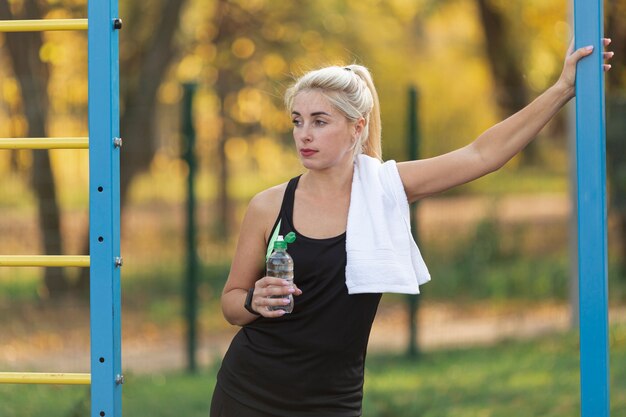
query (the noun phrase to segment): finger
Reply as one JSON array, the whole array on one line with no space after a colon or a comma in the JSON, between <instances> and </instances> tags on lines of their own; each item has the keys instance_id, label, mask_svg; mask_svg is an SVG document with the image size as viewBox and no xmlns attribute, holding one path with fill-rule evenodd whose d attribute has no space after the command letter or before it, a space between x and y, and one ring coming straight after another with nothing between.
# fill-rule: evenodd
<instances>
[{"instance_id":1,"label":"finger","mask_svg":"<svg viewBox=\"0 0 626 417\"><path fill-rule=\"evenodd\" d=\"M614 54L614 52L613 51L603 52L603 57L605 60L609 60L609 59L613 58Z\"/></svg>"},{"instance_id":2,"label":"finger","mask_svg":"<svg viewBox=\"0 0 626 417\"><path fill-rule=\"evenodd\" d=\"M267 276L258 281L257 280L257 284L261 287L274 286L291 286L292 284L291 282L281 278Z\"/></svg>"},{"instance_id":3,"label":"finger","mask_svg":"<svg viewBox=\"0 0 626 417\"><path fill-rule=\"evenodd\" d=\"M609 38L603 38L603 42L604 46L607 46L613 41Z\"/></svg>"},{"instance_id":4,"label":"finger","mask_svg":"<svg viewBox=\"0 0 626 417\"><path fill-rule=\"evenodd\" d=\"M270 312L272 313L278 310L270 309L270 307L283 306L289 303L290 300L281 296L275 297L267 297L255 296L251 303L254 310L264 315L265 312Z\"/></svg>"},{"instance_id":5,"label":"finger","mask_svg":"<svg viewBox=\"0 0 626 417\"><path fill-rule=\"evenodd\" d=\"M287 313L286 312L285 310L269 310L267 306L255 310L260 313L263 317L270 318L277 318L282 316Z\"/></svg>"},{"instance_id":6,"label":"finger","mask_svg":"<svg viewBox=\"0 0 626 417\"><path fill-rule=\"evenodd\" d=\"M266 317L271 318L276 318L281 317L287 313L283 310L276 310L274 311L268 311Z\"/></svg>"},{"instance_id":7,"label":"finger","mask_svg":"<svg viewBox=\"0 0 626 417\"><path fill-rule=\"evenodd\" d=\"M589 55L593 52L594 48L592 45L580 48L575 51L568 57L567 61L571 63L571 64L575 64L577 62L581 59Z\"/></svg>"},{"instance_id":8,"label":"finger","mask_svg":"<svg viewBox=\"0 0 626 417\"><path fill-rule=\"evenodd\" d=\"M259 291L259 296L263 297L272 296L287 296L290 294L294 294L296 290L292 287L280 286L269 286Z\"/></svg>"},{"instance_id":9,"label":"finger","mask_svg":"<svg viewBox=\"0 0 626 417\"><path fill-rule=\"evenodd\" d=\"M253 304L253 309L263 316L270 318L274 318L283 316L287 312L283 309L271 307L283 307L291 302L289 299L279 298L265 298Z\"/></svg>"},{"instance_id":10,"label":"finger","mask_svg":"<svg viewBox=\"0 0 626 417\"><path fill-rule=\"evenodd\" d=\"M576 54L580 54L584 56L588 55L592 53L594 49L594 47L593 45L589 45L584 47L579 48L576 52Z\"/></svg>"},{"instance_id":11,"label":"finger","mask_svg":"<svg viewBox=\"0 0 626 417\"><path fill-rule=\"evenodd\" d=\"M288 298L277 297L279 298L266 298L265 303L267 307L283 307L289 304L290 304L291 300Z\"/></svg>"},{"instance_id":12,"label":"finger","mask_svg":"<svg viewBox=\"0 0 626 417\"><path fill-rule=\"evenodd\" d=\"M294 285L294 290L295 290L293 294L296 296L298 296L302 294L304 292Z\"/></svg>"},{"instance_id":13,"label":"finger","mask_svg":"<svg viewBox=\"0 0 626 417\"><path fill-rule=\"evenodd\" d=\"M611 65L609 64L604 64L603 67L604 71L607 72L611 69Z\"/></svg>"}]
</instances>

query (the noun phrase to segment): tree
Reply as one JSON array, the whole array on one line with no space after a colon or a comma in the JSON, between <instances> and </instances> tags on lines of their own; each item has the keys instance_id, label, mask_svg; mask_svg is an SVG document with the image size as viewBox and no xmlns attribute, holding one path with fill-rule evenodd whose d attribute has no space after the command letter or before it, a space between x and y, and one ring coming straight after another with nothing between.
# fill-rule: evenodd
<instances>
[{"instance_id":1,"label":"tree","mask_svg":"<svg viewBox=\"0 0 626 417\"><path fill-rule=\"evenodd\" d=\"M6 40L12 68L21 88L21 97L28 125L27 135L31 137L47 137L47 127L48 101L47 88L49 77L49 66L38 58L43 43L40 31L30 33L6 33ZM34 151L33 156L32 187L37 197L39 226L42 232L43 247L46 254L63 254L60 213L56 192L55 182L48 151ZM7 0L0 0L0 20L25 19L41 19L45 14L45 8L35 0L25 0L22 7L13 12ZM46 268L44 272L44 283L50 297L55 298L67 292L69 284L62 268Z\"/></svg>"},{"instance_id":2,"label":"tree","mask_svg":"<svg viewBox=\"0 0 626 417\"><path fill-rule=\"evenodd\" d=\"M158 90L169 66L176 55L174 36L178 27L181 13L186 0L131 2L126 3L128 18L122 32L121 72L122 76L121 106L123 110L120 129L125 140L121 160L120 192L123 207L127 199L128 191L134 177L148 167L155 154L154 138L156 98ZM32 137L47 137L48 96L47 91L50 69L38 56L43 43L41 32L15 34L8 33L6 38L12 65L21 87L22 100L28 122L28 135ZM42 231L45 254L61 254L63 246L60 231L60 211L56 196L54 177L47 151L34 152L33 177L33 187L37 196L40 226ZM45 270L44 280L49 294L54 297L75 289L85 291L89 289L88 269L83 269L75 286L69 283L62 268L49 268ZM41 19L47 15L49 4L35 0L25 0L21 8L12 9L7 0L0 0L0 19L6 20L21 19ZM83 253L89 253L89 240L85 240Z\"/></svg>"},{"instance_id":3,"label":"tree","mask_svg":"<svg viewBox=\"0 0 626 417\"><path fill-rule=\"evenodd\" d=\"M212 25L218 30L212 41L218 52L214 64L217 70L217 79L213 87L218 98L221 127L217 140L217 161L218 165L217 186L218 212L216 222L216 238L223 242L231 235L230 230L232 208L228 191L229 187L230 171L226 148L228 140L235 137L245 138L249 141L264 130L264 120L271 119L276 112L282 112L282 103L278 100L264 102L263 112L249 116L243 115L242 102L239 98L244 91L267 91L268 83L274 71L268 57L277 61L284 67L279 77L283 81L287 76L287 61L297 55L294 47L298 40L284 35L287 31L292 35L300 36L299 30L305 31L306 24L303 17L311 17L311 9L308 4L276 3L267 3L261 6L252 2L225 0L217 0Z\"/></svg>"},{"instance_id":4,"label":"tree","mask_svg":"<svg viewBox=\"0 0 626 417\"><path fill-rule=\"evenodd\" d=\"M217 30L217 35L213 41L219 50L217 66L218 74L215 89L219 102L219 114L221 121L221 130L217 142L217 157L218 163L217 192L218 212L216 224L216 237L224 242L230 234L229 226L231 222L230 213L230 200L228 192L229 174L228 160L225 149L227 138L236 136L240 126L230 117L227 108L227 98L242 89L245 84L240 73L241 69L233 59L230 53L231 46L238 36L243 36L243 32L254 30L250 23L254 23L254 17L236 4L231 4L226 0L218 0L214 19ZM239 55L245 58L254 53L255 45L248 38L247 45L248 51L243 52Z\"/></svg>"},{"instance_id":5,"label":"tree","mask_svg":"<svg viewBox=\"0 0 626 417\"><path fill-rule=\"evenodd\" d=\"M529 91L522 70L522 63L520 51L514 40L516 37L510 32L506 14L491 0L475 0L484 32L486 47L486 53L495 86L496 101L501 110L502 117L507 117L525 107L529 102ZM530 162L535 162L537 158L536 144L532 143L524 150L524 158Z\"/></svg>"},{"instance_id":6,"label":"tree","mask_svg":"<svg viewBox=\"0 0 626 417\"><path fill-rule=\"evenodd\" d=\"M187 0L168 0L166 1L128 1L125 19L126 23L123 27L121 35L122 51L120 61L120 70L122 81L120 97L122 112L120 122L120 129L124 142L121 154L120 167L120 192L122 211L126 205L130 185L136 176L147 169L154 157L156 150L155 140L157 93L169 67L177 55L174 38L179 27L180 17ZM89 288L89 270L83 269L76 286L85 293ZM84 245L84 253L88 252L89 244L88 239Z\"/></svg>"}]
</instances>

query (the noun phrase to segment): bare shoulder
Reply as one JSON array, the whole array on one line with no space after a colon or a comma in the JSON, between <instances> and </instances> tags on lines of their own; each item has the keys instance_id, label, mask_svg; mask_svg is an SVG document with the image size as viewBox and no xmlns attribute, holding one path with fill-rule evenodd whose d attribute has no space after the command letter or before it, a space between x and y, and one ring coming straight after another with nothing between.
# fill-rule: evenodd
<instances>
[{"instance_id":1,"label":"bare shoulder","mask_svg":"<svg viewBox=\"0 0 626 417\"><path fill-rule=\"evenodd\" d=\"M258 215L273 215L277 217L287 185L287 183L284 183L265 190L255 195L251 200L249 206L249 210L253 211Z\"/></svg>"},{"instance_id":2,"label":"bare shoulder","mask_svg":"<svg viewBox=\"0 0 626 417\"><path fill-rule=\"evenodd\" d=\"M264 236L267 238L274 223L279 213L283 198L288 183L284 183L265 190L257 194L251 199L246 216L247 223L251 223L261 227L264 229Z\"/></svg>"}]
</instances>

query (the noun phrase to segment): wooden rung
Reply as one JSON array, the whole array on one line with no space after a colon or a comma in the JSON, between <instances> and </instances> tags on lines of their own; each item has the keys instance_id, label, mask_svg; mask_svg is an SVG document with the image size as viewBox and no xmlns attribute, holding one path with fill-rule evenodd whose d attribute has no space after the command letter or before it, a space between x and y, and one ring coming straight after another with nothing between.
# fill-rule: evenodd
<instances>
[{"instance_id":1,"label":"wooden rung","mask_svg":"<svg viewBox=\"0 0 626 417\"><path fill-rule=\"evenodd\" d=\"M88 19L39 19L37 20L10 20L0 21L0 32L30 32L49 31L88 30Z\"/></svg>"},{"instance_id":2,"label":"wooden rung","mask_svg":"<svg viewBox=\"0 0 626 417\"><path fill-rule=\"evenodd\" d=\"M0 372L0 384L48 384L79 385L91 385L91 374L85 373L34 373L12 372Z\"/></svg>"},{"instance_id":3,"label":"wooden rung","mask_svg":"<svg viewBox=\"0 0 626 417\"><path fill-rule=\"evenodd\" d=\"M43 255L33 256L27 255L0 255L0 267L90 267L90 256Z\"/></svg>"},{"instance_id":4,"label":"wooden rung","mask_svg":"<svg viewBox=\"0 0 626 417\"><path fill-rule=\"evenodd\" d=\"M55 137L53 138L0 138L0 149L88 149L89 145L89 137Z\"/></svg>"}]
</instances>

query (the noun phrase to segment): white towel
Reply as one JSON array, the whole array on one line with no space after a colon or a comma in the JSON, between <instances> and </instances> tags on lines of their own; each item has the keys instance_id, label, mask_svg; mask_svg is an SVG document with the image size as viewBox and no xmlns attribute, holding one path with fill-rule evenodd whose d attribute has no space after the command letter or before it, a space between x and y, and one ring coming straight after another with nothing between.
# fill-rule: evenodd
<instances>
[{"instance_id":1,"label":"white towel","mask_svg":"<svg viewBox=\"0 0 626 417\"><path fill-rule=\"evenodd\" d=\"M430 281L429 272L411 233L410 223L409 204L396 164L393 160L382 163L377 159L364 155L359 155L355 163L347 225L346 248L347 253L346 282L349 294L389 292L412 294L419 294L419 285Z\"/></svg>"}]
</instances>

